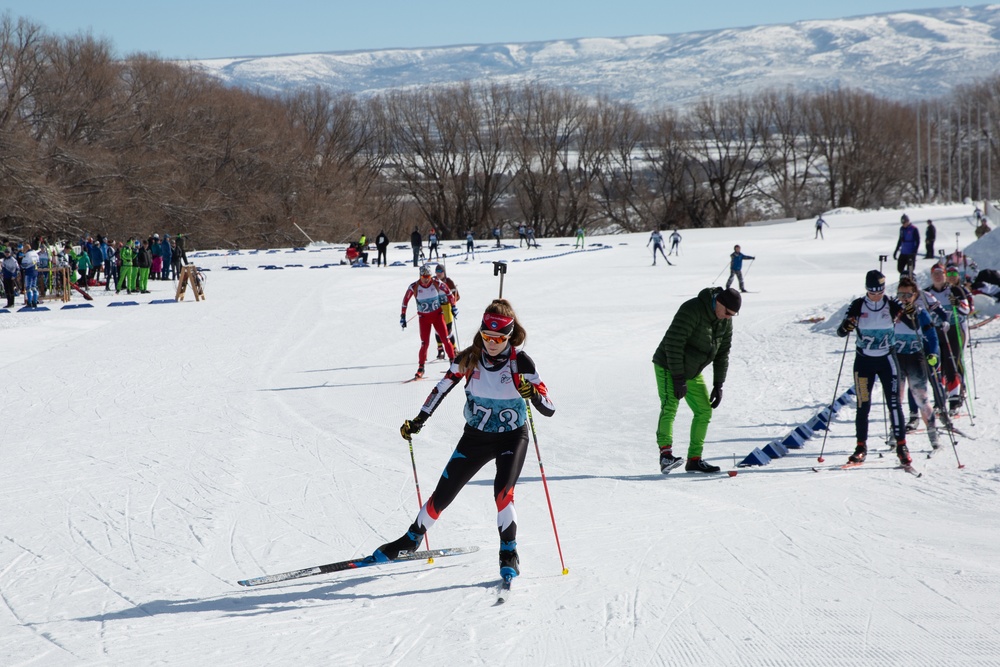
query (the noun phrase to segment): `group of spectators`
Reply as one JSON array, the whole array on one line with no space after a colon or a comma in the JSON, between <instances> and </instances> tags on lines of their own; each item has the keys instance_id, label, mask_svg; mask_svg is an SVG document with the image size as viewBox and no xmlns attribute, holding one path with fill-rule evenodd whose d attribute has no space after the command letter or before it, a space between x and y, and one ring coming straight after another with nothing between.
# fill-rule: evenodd
<instances>
[{"instance_id":1,"label":"group of spectators","mask_svg":"<svg viewBox=\"0 0 1000 667\"><path fill-rule=\"evenodd\" d=\"M2 261L3 290L9 307L14 305L15 294L24 293L28 306L37 306L38 297L61 285L52 282L59 276L49 269L68 268L70 272L70 281L81 289L104 285L105 291L114 290L117 295L123 288L128 293L148 293L148 280L176 280L182 266L188 263L184 246L185 238L181 233L172 238L168 235L154 234L146 239L131 237L126 241L116 241L103 237L88 236L80 239L77 245L66 242L53 244L40 237L24 242L7 239L0 240L4 257Z\"/></svg>"}]
</instances>

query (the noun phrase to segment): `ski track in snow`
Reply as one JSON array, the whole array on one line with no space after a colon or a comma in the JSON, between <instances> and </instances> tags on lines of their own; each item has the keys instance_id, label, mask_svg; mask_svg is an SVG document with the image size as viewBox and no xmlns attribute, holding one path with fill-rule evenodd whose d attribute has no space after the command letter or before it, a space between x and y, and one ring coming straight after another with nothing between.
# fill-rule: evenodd
<instances>
[{"instance_id":1,"label":"ski track in snow","mask_svg":"<svg viewBox=\"0 0 1000 667\"><path fill-rule=\"evenodd\" d=\"M343 251L193 256L208 271L205 302L106 309L110 296L98 291L94 310L0 315L9 414L0 443L4 469L0 532L0 664L361 664L769 665L819 667L853 665L1000 665L1000 567L996 563L995 507L1000 490L998 340L990 325L975 332L976 419L961 426L977 439L958 438L959 471L950 442L931 459L925 433L909 437L921 479L901 472L888 452L851 471L838 469L854 446L853 405L839 412L827 437L823 464L816 463L823 433L764 468L741 468L736 478L657 472L654 433L658 405L650 358L678 305L714 280L735 242L757 258L750 268L722 405L712 419L705 456L725 468L829 406L845 343L831 334L839 313L861 291L864 272L894 245L899 211L827 214L825 241L812 240L812 221L738 229L686 230L676 267L648 267L647 234L590 239L611 249L528 262L529 252L512 248L448 267L462 294L458 334L467 345L483 307L497 294L492 260L510 261L504 289L529 331L527 346L556 402L556 416L535 421L568 574L562 577L537 463L530 451L516 492L522 572L509 603L495 608L497 540L490 465L475 477L429 533L431 546L480 545L475 554L326 575L251 590L236 587L236 579L364 555L406 529L418 509L408 448L398 425L415 414L445 365L433 363L429 382L403 384L416 367L417 326L398 329L401 292L415 277L413 267L259 270L258 264L319 264L338 260ZM462 430L462 391L456 388L413 442L422 498L427 499ZM916 209L917 220L934 217L942 240L967 229L965 206ZM881 408L873 407L871 452L885 451ZM674 431L679 450L686 444L691 412L682 405ZM1000 267L1000 247L985 237L979 255ZM152 282L153 297L170 296L174 284ZM837 394L849 387L851 358L847 358ZM94 349L114 364L89 363ZM542 240L547 254L563 240Z\"/></svg>"}]
</instances>

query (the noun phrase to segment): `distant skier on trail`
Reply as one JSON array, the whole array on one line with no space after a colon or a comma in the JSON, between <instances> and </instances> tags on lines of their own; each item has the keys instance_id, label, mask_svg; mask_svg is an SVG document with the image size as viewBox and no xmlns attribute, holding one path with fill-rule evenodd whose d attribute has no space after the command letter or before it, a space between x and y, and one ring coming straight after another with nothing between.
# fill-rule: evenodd
<instances>
[{"instance_id":1,"label":"distant skier on trail","mask_svg":"<svg viewBox=\"0 0 1000 667\"><path fill-rule=\"evenodd\" d=\"M726 379L732 339L732 318L740 312L742 296L733 288L710 287L701 290L698 296L683 303L677 311L652 358L660 403L660 409L656 434L661 472L665 475L685 461L673 454L673 425L682 397L693 412L685 471L715 473L721 469L702 460L704 443L712 413L721 403L723 385ZM712 364L713 386L710 394L701 372Z\"/></svg>"},{"instance_id":2,"label":"distant skier on trail","mask_svg":"<svg viewBox=\"0 0 1000 667\"><path fill-rule=\"evenodd\" d=\"M739 291L745 293L746 291L742 271L742 264L745 259L754 260L756 257L743 254L739 245L734 245L734 251L730 256L730 274L726 284L726 289L730 288L735 278L738 279Z\"/></svg>"},{"instance_id":3,"label":"distant skier on trail","mask_svg":"<svg viewBox=\"0 0 1000 667\"><path fill-rule=\"evenodd\" d=\"M829 224L823 219L822 215L817 217L815 224L815 232L814 239L818 238L826 240L823 234L823 225L829 227Z\"/></svg>"},{"instance_id":4,"label":"distant skier on trail","mask_svg":"<svg viewBox=\"0 0 1000 667\"><path fill-rule=\"evenodd\" d=\"M500 576L507 580L519 574L519 559L516 547L517 515L514 504L514 491L524 463L529 441L525 400L544 416L551 416L555 409L530 357L516 347L525 343L526 333L510 303L498 298L486 307L478 333L469 347L460 352L443 378L430 393L416 417L403 422L399 433L407 440L418 433L443 400L460 382L464 382L466 423L462 434L432 494L404 535L379 547L372 556L378 563L396 560L401 554L415 551L426 533L477 472L490 461L495 461L493 493L497 511L497 524L500 542L499 556Z\"/></svg>"},{"instance_id":5,"label":"distant skier on trail","mask_svg":"<svg viewBox=\"0 0 1000 667\"><path fill-rule=\"evenodd\" d=\"M583 227L577 228L575 236L574 249L578 247L581 248L585 248L585 233Z\"/></svg>"},{"instance_id":6,"label":"distant skier on trail","mask_svg":"<svg viewBox=\"0 0 1000 667\"><path fill-rule=\"evenodd\" d=\"M456 355L448 335L443 316L442 305L446 303L454 304L454 298L448 285L434 277L430 266L422 265L419 280L409 285L403 297L400 324L404 331L407 325L406 313L408 301L412 298L416 300L421 345L418 356L419 365L414 379L423 378L425 371L425 366L430 339L430 331L432 326L442 341L447 358L452 361Z\"/></svg>"},{"instance_id":7,"label":"distant skier on trail","mask_svg":"<svg viewBox=\"0 0 1000 667\"><path fill-rule=\"evenodd\" d=\"M856 330L856 351L853 366L857 408L855 424L857 444L854 453L848 458L849 463L860 464L866 460L870 412L872 401L871 392L876 378L880 380L896 443L896 452L902 465L909 466L912 462L906 442L906 433L900 401L898 363L893 352L895 343L894 328L896 320L903 314L912 315L916 310L912 302L905 305L884 295L885 277L880 271L870 270L865 277L866 296L855 299L849 306L844 319L837 329L838 336L845 337Z\"/></svg>"},{"instance_id":8,"label":"distant skier on trail","mask_svg":"<svg viewBox=\"0 0 1000 667\"><path fill-rule=\"evenodd\" d=\"M682 238L676 227L669 237L671 243L671 247L668 255L677 254L679 257L679 246L681 242Z\"/></svg>"},{"instance_id":9,"label":"distant skier on trail","mask_svg":"<svg viewBox=\"0 0 1000 667\"><path fill-rule=\"evenodd\" d=\"M474 259L475 257L474 245L475 239L474 234L471 228L467 230L466 237L466 252L465 259L468 260L471 253L472 259Z\"/></svg>"},{"instance_id":10,"label":"distant skier on trail","mask_svg":"<svg viewBox=\"0 0 1000 667\"><path fill-rule=\"evenodd\" d=\"M672 265L672 264L664 253L663 246L663 240L662 233L658 227L655 231L653 231L647 244L647 249L652 242L653 246L653 266L656 266L656 253L659 252L668 265Z\"/></svg>"},{"instance_id":11,"label":"distant skier on trail","mask_svg":"<svg viewBox=\"0 0 1000 667\"><path fill-rule=\"evenodd\" d=\"M435 229L431 228L428 237L428 247L427 260L429 261L437 257L438 261L440 261L440 255L438 249L438 237Z\"/></svg>"}]
</instances>

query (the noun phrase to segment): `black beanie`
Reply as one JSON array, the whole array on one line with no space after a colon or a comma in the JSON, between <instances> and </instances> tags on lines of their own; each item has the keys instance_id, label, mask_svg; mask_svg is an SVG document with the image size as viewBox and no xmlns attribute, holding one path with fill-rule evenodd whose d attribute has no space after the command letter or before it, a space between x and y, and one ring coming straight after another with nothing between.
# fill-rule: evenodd
<instances>
[{"instance_id":1,"label":"black beanie","mask_svg":"<svg viewBox=\"0 0 1000 667\"><path fill-rule=\"evenodd\" d=\"M866 275L865 284L867 292L883 292L885 288L885 278L883 274L877 270L870 270Z\"/></svg>"},{"instance_id":2,"label":"black beanie","mask_svg":"<svg viewBox=\"0 0 1000 667\"><path fill-rule=\"evenodd\" d=\"M742 300L740 292L733 288L729 288L720 292L717 297L717 302L722 304L727 309L736 313L740 311Z\"/></svg>"}]
</instances>

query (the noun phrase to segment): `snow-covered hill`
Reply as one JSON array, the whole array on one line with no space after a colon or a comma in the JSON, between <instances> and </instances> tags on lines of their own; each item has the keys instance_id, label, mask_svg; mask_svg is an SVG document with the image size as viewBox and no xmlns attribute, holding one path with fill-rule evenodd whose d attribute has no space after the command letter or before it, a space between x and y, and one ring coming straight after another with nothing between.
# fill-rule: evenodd
<instances>
[{"instance_id":1,"label":"snow-covered hill","mask_svg":"<svg viewBox=\"0 0 1000 667\"><path fill-rule=\"evenodd\" d=\"M229 83L250 88L275 91L317 86L367 95L391 89L470 81L533 82L568 87L584 95L604 94L648 108L689 103L705 95L726 95L765 88L821 89L831 87L855 87L896 99L926 98L946 94L957 84L983 79L1000 71L1000 4L873 15L681 34L606 38L600 37L542 42L223 58L189 62Z\"/></svg>"},{"instance_id":2,"label":"snow-covered hill","mask_svg":"<svg viewBox=\"0 0 1000 667\"><path fill-rule=\"evenodd\" d=\"M838 470L854 447L853 405L839 412L818 464L822 434L764 468L740 469L738 476L659 473L654 433L659 406L650 358L679 304L719 279L735 242L756 259L744 269L750 291L737 318L724 398L710 425L705 457L724 467L795 428L831 402L845 346L826 323L863 289L864 274L895 245L900 210L827 213L826 240L814 240L813 222L685 231L675 266L651 265L646 234L592 238L587 252L572 253L572 239L542 239L540 250L482 247L476 261L462 262L462 243L444 242L448 268L462 293L459 336L468 345L482 310L498 292L491 261L509 261L504 287L529 332L526 346L557 405L555 416L534 418L568 574L563 576L533 447L516 490L522 574L511 602L494 608L498 542L490 465L466 487L429 533L431 547L478 545L473 555L327 575L253 589L240 588L237 579L364 555L406 530L418 507L410 456L398 426L415 415L434 383L402 383L417 367L418 334L398 325L400 298L417 273L411 265L358 269L337 265L343 249L191 254L207 275L205 302L150 303L171 295L173 284L153 282L135 306L107 307L126 298L96 290L93 308L0 314L3 419L0 423L0 666L456 665L889 666L1000 666L1000 533L996 530L1000 474L1000 321L975 330L976 419L960 421L971 438L949 445L928 461L925 435L910 436L921 479L897 470L884 448L881 406L872 409L871 458L860 470ZM456 389L412 441L417 472L426 500L462 431L462 392ZM972 240L971 205L908 209L913 220L935 219L942 248ZM980 266L1000 267L1000 246L990 234L973 246ZM692 413L682 405L675 435L683 452ZM409 255L405 243L388 251L393 262ZM850 356L838 389L850 383Z\"/></svg>"}]
</instances>

